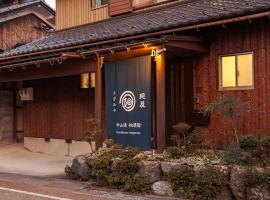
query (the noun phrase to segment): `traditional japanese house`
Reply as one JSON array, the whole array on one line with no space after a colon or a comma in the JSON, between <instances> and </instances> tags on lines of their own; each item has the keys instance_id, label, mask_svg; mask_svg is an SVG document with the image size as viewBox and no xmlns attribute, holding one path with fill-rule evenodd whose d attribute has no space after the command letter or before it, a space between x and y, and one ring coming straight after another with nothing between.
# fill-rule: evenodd
<instances>
[{"instance_id":1,"label":"traditional japanese house","mask_svg":"<svg viewBox=\"0 0 270 200\"><path fill-rule=\"evenodd\" d=\"M170 137L173 125L181 121L200 126L204 129L206 143L221 148L230 141L223 132L226 127L218 114L212 114L208 117L202 115L200 111L223 95L229 95L241 100L249 100L255 108L266 114L258 115L251 110L242 116L237 125L240 134L250 134L260 137L269 135L270 125L269 107L270 87L270 38L270 0L184 0L178 1L130 0L57 0L56 25L58 30L43 39L22 46L3 54L0 59L0 81L4 83L12 83L17 96L14 105L20 105L23 110L23 134L26 147L35 151L73 155L89 150L88 146L75 140L87 130L86 119L97 118L103 131L96 135L96 146L100 147L107 136L119 143L149 149L153 148L161 150L170 144ZM15 109L14 119L15 123L14 128L16 137L17 114Z\"/></svg>"},{"instance_id":2,"label":"traditional japanese house","mask_svg":"<svg viewBox=\"0 0 270 200\"><path fill-rule=\"evenodd\" d=\"M47 5L44 1L36 0L32 1L26 0L14 1L16 0L2 0L0 3L0 53L3 53L12 49L18 47L22 45L41 38L46 36L50 30L54 30L55 18L55 11ZM0 138L12 138L14 134L14 111L15 107L13 102L14 96L13 87L11 83L0 83ZM18 115L22 115L19 107L18 109ZM22 129L18 128L18 135L21 130ZM22 124L22 121L17 123Z\"/></svg>"}]
</instances>

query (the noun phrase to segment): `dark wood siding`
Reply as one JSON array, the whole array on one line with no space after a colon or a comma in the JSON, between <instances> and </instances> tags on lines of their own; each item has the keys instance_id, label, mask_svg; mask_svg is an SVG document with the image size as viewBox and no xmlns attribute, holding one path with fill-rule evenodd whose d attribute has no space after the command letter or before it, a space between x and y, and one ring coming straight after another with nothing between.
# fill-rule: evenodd
<instances>
[{"instance_id":1,"label":"dark wood siding","mask_svg":"<svg viewBox=\"0 0 270 200\"><path fill-rule=\"evenodd\" d=\"M25 86L34 88L34 101L24 103L24 136L27 137L53 138L60 139L76 139L84 133L87 129L87 125L86 120L94 116L94 107L95 89L80 90L80 81L79 76L71 76L73 77L68 77L30 81L25 82Z\"/></svg>"},{"instance_id":2,"label":"dark wood siding","mask_svg":"<svg viewBox=\"0 0 270 200\"><path fill-rule=\"evenodd\" d=\"M21 44L30 42L34 40L36 40L48 34L46 30L41 30L37 28L41 26L39 24L43 22L35 16L33 15L28 15L23 17L7 22L0 25L0 48L4 50L9 50L13 48L18 44Z\"/></svg>"},{"instance_id":3,"label":"dark wood siding","mask_svg":"<svg viewBox=\"0 0 270 200\"><path fill-rule=\"evenodd\" d=\"M253 21L252 23L246 22L242 24L227 25L226 28L219 27L206 33L213 38L209 55L191 58L194 71L194 97L199 97L199 103L194 105L194 109L203 109L210 103L215 101L222 95L227 94L240 100L244 101L248 101L251 103L253 111L244 114L238 124L238 129L240 134L249 135L254 135L260 138L270 135L270 67L270 28L269 19ZM253 50L255 59L255 89L251 90L231 91L218 91L218 65L219 55L226 54L244 52L248 52ZM209 146L216 145L220 147L229 141L229 138L225 131L228 127L227 122L222 120L221 116L217 115L211 115L211 125L206 130L208 135L206 140Z\"/></svg>"},{"instance_id":4,"label":"dark wood siding","mask_svg":"<svg viewBox=\"0 0 270 200\"><path fill-rule=\"evenodd\" d=\"M132 11L132 5L130 1L132 0L109 0L109 15L112 16L113 16L126 13Z\"/></svg>"}]
</instances>

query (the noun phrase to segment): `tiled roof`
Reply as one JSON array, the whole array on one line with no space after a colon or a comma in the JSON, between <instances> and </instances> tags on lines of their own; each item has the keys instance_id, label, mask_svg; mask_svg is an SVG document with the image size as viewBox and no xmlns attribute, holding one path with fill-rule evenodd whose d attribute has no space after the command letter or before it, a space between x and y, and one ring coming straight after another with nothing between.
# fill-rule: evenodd
<instances>
[{"instance_id":1,"label":"tiled roof","mask_svg":"<svg viewBox=\"0 0 270 200\"><path fill-rule=\"evenodd\" d=\"M8 6L1 8L0 9L0 16L9 12L12 12L16 10L24 8L30 6L37 4L42 4L47 7L51 9L50 10L54 13L54 10L42 0L34 0L32 1L31 1L23 3L16 4Z\"/></svg>"},{"instance_id":2,"label":"tiled roof","mask_svg":"<svg viewBox=\"0 0 270 200\"><path fill-rule=\"evenodd\" d=\"M158 31L178 27L184 27L190 25L195 24L233 17L246 15L266 11L270 11L270 0L194 0L190 1L186 1L152 10L138 12L115 17L102 21L56 32L52 33L48 36L44 38L17 48L2 55L2 57L38 52L65 47L69 47L77 45L90 43L105 40L130 36Z\"/></svg>"}]
</instances>

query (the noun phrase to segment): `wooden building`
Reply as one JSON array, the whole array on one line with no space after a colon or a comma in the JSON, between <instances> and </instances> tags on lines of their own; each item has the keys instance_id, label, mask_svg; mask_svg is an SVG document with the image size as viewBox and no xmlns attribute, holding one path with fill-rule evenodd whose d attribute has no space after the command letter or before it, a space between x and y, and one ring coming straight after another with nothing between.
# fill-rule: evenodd
<instances>
[{"instance_id":1,"label":"wooden building","mask_svg":"<svg viewBox=\"0 0 270 200\"><path fill-rule=\"evenodd\" d=\"M203 127L206 145L220 148L232 141L224 133L227 125L218 114L211 114L210 120L199 112L223 95L229 95L243 101L248 100L256 110L265 114L259 115L251 110L241 117L237 124L240 134L252 134L259 138L269 136L270 125L269 108L270 84L269 58L268 53L270 46L269 40L270 28L269 22L270 4L269 0L226 0L218 2L214 0L159 1L126 1L112 0L108 1L58 0L56 25L58 30L43 39L17 48L0 56L0 82L12 84L15 92L31 101L17 102L23 110L23 131L26 147L36 151L72 155L84 151L83 145L74 141L88 129L85 120L93 117L101 121L102 132L96 136L96 145L100 146L105 138L109 136L126 145L131 145L162 150L169 144L173 125L182 121ZM89 84L86 89L80 84L86 78ZM144 84L151 84L145 87L145 91L138 86ZM146 126L147 130L139 131ZM140 134L148 136L143 138ZM60 147L64 152L59 152Z\"/></svg>"},{"instance_id":2,"label":"wooden building","mask_svg":"<svg viewBox=\"0 0 270 200\"><path fill-rule=\"evenodd\" d=\"M12 0L7 0L3 1L0 1L0 54L30 42L41 38L47 36L50 30L54 30L55 16L55 11L42 1L36 1L22 0L18 1ZM12 84L8 83L2 84L1 82L0 87L0 132L0 138L9 138L13 136L14 132L14 102L13 104L14 95L12 89ZM17 124L22 127L22 120Z\"/></svg>"}]
</instances>

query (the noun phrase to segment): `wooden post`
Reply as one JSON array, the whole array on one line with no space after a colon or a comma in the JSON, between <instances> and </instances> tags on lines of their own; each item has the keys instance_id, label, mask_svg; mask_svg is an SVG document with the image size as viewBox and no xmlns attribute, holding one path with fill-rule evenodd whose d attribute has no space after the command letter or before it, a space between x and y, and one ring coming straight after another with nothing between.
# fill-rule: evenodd
<instances>
[{"instance_id":1,"label":"wooden post","mask_svg":"<svg viewBox=\"0 0 270 200\"><path fill-rule=\"evenodd\" d=\"M156 112L157 117L156 115L157 123L156 121L157 139L157 147L158 151L162 151L165 149L166 137L165 117L165 66L166 68L165 59L165 53L161 53L163 54L156 56L156 105L157 105Z\"/></svg>"},{"instance_id":2,"label":"wooden post","mask_svg":"<svg viewBox=\"0 0 270 200\"><path fill-rule=\"evenodd\" d=\"M102 78L102 69L104 57L98 56L97 55L97 60L96 75L95 82L96 80L95 97L95 118L100 121L100 126L99 128L103 131L100 133L101 134L96 136L96 142L97 148L101 147L104 139L105 139L104 126L103 107L103 103Z\"/></svg>"}]
</instances>

